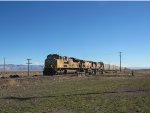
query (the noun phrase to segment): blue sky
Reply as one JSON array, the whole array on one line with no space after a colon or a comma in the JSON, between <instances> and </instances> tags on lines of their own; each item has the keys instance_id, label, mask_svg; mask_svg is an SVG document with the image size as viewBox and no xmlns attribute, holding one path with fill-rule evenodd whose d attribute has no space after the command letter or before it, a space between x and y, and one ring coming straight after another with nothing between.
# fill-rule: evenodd
<instances>
[{"instance_id":1,"label":"blue sky","mask_svg":"<svg viewBox=\"0 0 150 113\"><path fill-rule=\"evenodd\" d=\"M150 2L98 2L0 2L0 64L4 63L3 62L3 57L6 56L6 62L10 64L25 64L27 58L31 58L33 64L44 64L44 61L47 55L52 53L56 53L69 56L87 60L100 61L107 63L119 65L119 51L123 52L122 56L122 60L123 66L144 67L150 67L150 43Z\"/></svg>"}]
</instances>

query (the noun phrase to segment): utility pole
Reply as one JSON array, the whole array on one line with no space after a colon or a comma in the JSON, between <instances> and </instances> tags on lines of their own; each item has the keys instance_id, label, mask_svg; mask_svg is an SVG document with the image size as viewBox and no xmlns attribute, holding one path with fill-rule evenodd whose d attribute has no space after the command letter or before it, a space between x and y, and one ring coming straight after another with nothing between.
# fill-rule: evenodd
<instances>
[{"instance_id":1,"label":"utility pole","mask_svg":"<svg viewBox=\"0 0 150 113\"><path fill-rule=\"evenodd\" d=\"M121 62L122 52L119 52L120 60L120 73L121 71Z\"/></svg>"},{"instance_id":2,"label":"utility pole","mask_svg":"<svg viewBox=\"0 0 150 113\"><path fill-rule=\"evenodd\" d=\"M28 75L29 77L29 73L30 69L29 71L29 65L33 63L30 63L30 60L32 59L27 59L28 63L27 61L28 67Z\"/></svg>"},{"instance_id":3,"label":"utility pole","mask_svg":"<svg viewBox=\"0 0 150 113\"><path fill-rule=\"evenodd\" d=\"M4 74L5 72L5 56L4 58Z\"/></svg>"}]
</instances>

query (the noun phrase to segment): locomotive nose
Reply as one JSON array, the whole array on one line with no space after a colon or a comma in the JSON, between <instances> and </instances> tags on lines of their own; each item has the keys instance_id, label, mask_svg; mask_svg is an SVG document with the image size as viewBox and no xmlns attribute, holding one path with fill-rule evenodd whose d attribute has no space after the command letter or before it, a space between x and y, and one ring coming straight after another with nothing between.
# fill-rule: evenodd
<instances>
[{"instance_id":1,"label":"locomotive nose","mask_svg":"<svg viewBox=\"0 0 150 113\"><path fill-rule=\"evenodd\" d=\"M56 59L46 59L45 62L46 67L54 67L56 63Z\"/></svg>"}]
</instances>

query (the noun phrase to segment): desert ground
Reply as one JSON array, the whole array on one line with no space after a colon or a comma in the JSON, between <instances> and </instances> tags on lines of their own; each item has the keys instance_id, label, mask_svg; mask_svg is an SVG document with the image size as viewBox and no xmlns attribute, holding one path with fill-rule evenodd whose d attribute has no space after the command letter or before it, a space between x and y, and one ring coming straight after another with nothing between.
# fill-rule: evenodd
<instances>
[{"instance_id":1,"label":"desert ground","mask_svg":"<svg viewBox=\"0 0 150 113\"><path fill-rule=\"evenodd\" d=\"M129 72L117 74L118 75L112 74L108 74L101 76L72 76L68 75L62 76L42 76L42 72L31 72L30 77L27 77L27 73L24 72L24 76L20 71L19 73L15 72L16 73L12 73L6 74L17 74L22 77L16 78L10 78L8 77L4 78L0 78L0 113L150 113L150 76L145 74L144 75L138 74L136 75L137 72L134 72L134 76L131 76ZM38 76L32 76L34 75L40 75Z\"/></svg>"},{"instance_id":2,"label":"desert ground","mask_svg":"<svg viewBox=\"0 0 150 113\"><path fill-rule=\"evenodd\" d=\"M117 73L115 72L110 71L110 73L108 70L108 73L105 73L102 75L99 76L103 76L106 77L104 76L108 77L109 75L110 77L114 76L112 77L117 76L131 76L132 74L132 71L133 71L133 74L136 76L150 76L150 69L146 69L144 70L143 68L143 70L122 70L121 74L118 69ZM28 72L26 71L21 72L23 71L19 72L21 71L8 71L6 72L0 72L0 78L3 77L9 77L11 75L18 75L20 77L28 77ZM43 76L43 72L41 71L31 71L29 74L30 77L35 76ZM77 74L72 74L75 75Z\"/></svg>"},{"instance_id":3,"label":"desert ground","mask_svg":"<svg viewBox=\"0 0 150 113\"><path fill-rule=\"evenodd\" d=\"M28 77L28 72L26 71L22 72L18 71L10 71L6 72L0 72L0 77L9 77L11 75L17 75L21 77ZM42 71L31 71L29 74L29 76L41 75L42 77L43 73Z\"/></svg>"}]
</instances>

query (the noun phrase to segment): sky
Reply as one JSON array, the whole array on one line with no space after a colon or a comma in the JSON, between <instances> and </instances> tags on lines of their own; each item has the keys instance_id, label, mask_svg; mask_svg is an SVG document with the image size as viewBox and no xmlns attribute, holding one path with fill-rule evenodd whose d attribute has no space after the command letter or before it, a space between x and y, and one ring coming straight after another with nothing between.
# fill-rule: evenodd
<instances>
[{"instance_id":1,"label":"sky","mask_svg":"<svg viewBox=\"0 0 150 113\"><path fill-rule=\"evenodd\" d=\"M67 56L74 57L86 60L98 61L102 61L105 63L119 65L119 51L123 52L122 55L122 65L126 67L150 67L150 43L150 2L104 2L100 1L94 2L48 2L0 2L0 64L4 63L3 62L3 57L7 58L6 59L6 63L11 64L26 64L26 58L32 58L31 62L36 65L43 64L48 54L59 54L63 56Z\"/></svg>"}]
</instances>

